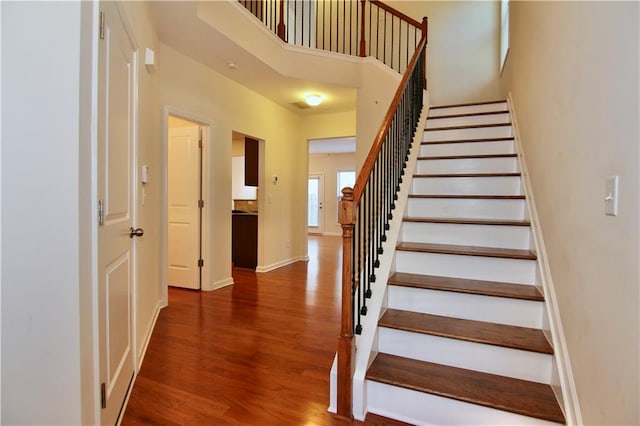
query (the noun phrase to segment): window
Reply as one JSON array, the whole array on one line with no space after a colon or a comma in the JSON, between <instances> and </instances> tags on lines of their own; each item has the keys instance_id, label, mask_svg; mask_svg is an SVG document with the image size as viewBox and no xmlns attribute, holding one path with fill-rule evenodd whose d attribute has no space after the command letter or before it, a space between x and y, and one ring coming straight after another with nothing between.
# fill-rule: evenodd
<instances>
[{"instance_id":1,"label":"window","mask_svg":"<svg viewBox=\"0 0 640 426\"><path fill-rule=\"evenodd\" d=\"M342 196L342 192L341 192L344 187L349 187L353 188L355 183L356 177L355 171L351 170L340 171L340 169L337 173L337 192L336 215L336 222L338 219L338 210L339 202Z\"/></svg>"},{"instance_id":2,"label":"window","mask_svg":"<svg viewBox=\"0 0 640 426\"><path fill-rule=\"evenodd\" d=\"M504 67L505 62L509 48L509 0L501 0L500 4L501 10L501 19L500 26L501 24L500 53L500 66L501 72Z\"/></svg>"}]
</instances>

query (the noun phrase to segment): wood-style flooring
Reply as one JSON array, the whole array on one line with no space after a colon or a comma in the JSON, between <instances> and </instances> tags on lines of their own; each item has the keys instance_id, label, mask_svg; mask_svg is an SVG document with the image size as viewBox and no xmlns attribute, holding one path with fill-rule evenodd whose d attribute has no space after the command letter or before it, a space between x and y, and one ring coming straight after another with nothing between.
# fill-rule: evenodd
<instances>
[{"instance_id":1,"label":"wood-style flooring","mask_svg":"<svg viewBox=\"0 0 640 426\"><path fill-rule=\"evenodd\" d=\"M145 424L150 425L336 425L345 424L327 411L329 396L329 374L336 348L339 331L339 314L341 238L309 236L309 262L299 262L267 273L257 274L251 271L238 269L233 271L234 285L211 292L201 292L169 288L169 306L161 311L140 372L136 380L122 421L123 425ZM369 414L365 423L354 421L353 424L399 425L403 423Z\"/></svg>"}]
</instances>

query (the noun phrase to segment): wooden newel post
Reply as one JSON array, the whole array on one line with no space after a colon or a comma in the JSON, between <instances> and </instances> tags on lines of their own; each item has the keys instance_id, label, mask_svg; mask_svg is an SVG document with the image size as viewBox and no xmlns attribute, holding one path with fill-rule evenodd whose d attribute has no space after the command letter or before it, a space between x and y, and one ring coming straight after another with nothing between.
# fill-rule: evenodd
<instances>
[{"instance_id":1,"label":"wooden newel post","mask_svg":"<svg viewBox=\"0 0 640 426\"><path fill-rule=\"evenodd\" d=\"M426 57L427 59L426 51L426 47L428 43L428 17L423 17L421 29L422 31L422 37L424 37L426 41L425 46L425 52L423 72L424 90L427 90L426 66Z\"/></svg>"},{"instance_id":2,"label":"wooden newel post","mask_svg":"<svg viewBox=\"0 0 640 426\"><path fill-rule=\"evenodd\" d=\"M279 38L285 42L287 41L286 38L286 27L284 21L284 4L286 0L280 0L279 3L279 22L277 28L277 34Z\"/></svg>"},{"instance_id":3,"label":"wooden newel post","mask_svg":"<svg viewBox=\"0 0 640 426\"><path fill-rule=\"evenodd\" d=\"M359 57L367 57L366 52L365 29L365 6L366 0L361 0L361 17L360 30L360 34Z\"/></svg>"},{"instance_id":4,"label":"wooden newel post","mask_svg":"<svg viewBox=\"0 0 640 426\"><path fill-rule=\"evenodd\" d=\"M353 189L347 187L342 190L343 195L339 204L339 222L342 226L343 250L342 275L341 328L338 343L337 366L337 415L352 420L352 385L354 370L355 348L353 330L353 324L352 275L352 243L355 220L355 210Z\"/></svg>"}]
</instances>

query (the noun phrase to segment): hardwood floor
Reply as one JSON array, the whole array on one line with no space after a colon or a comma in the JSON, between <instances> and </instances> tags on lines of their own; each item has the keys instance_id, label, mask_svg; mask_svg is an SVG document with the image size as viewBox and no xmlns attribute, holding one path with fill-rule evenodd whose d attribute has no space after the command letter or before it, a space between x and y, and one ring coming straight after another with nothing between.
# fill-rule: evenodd
<instances>
[{"instance_id":1,"label":"hardwood floor","mask_svg":"<svg viewBox=\"0 0 640 426\"><path fill-rule=\"evenodd\" d=\"M238 269L233 271L235 285L211 292L200 292L169 288L169 307L162 309L150 342L143 365L134 385L122 424L186 425L197 424L286 425L336 425L344 423L327 412L329 397L329 373L336 348L339 331L339 282L341 255L340 238L309 236L309 262L299 262L264 274ZM398 425L402 423L369 414L365 423L354 421L353 424Z\"/></svg>"}]
</instances>

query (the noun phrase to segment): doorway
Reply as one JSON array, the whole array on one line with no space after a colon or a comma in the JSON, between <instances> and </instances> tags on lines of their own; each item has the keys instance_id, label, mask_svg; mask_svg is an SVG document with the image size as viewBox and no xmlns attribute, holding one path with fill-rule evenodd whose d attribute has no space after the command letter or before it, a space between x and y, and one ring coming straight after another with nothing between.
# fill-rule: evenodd
<instances>
[{"instance_id":1,"label":"doorway","mask_svg":"<svg viewBox=\"0 0 640 426\"><path fill-rule=\"evenodd\" d=\"M323 204L324 202L324 176L321 174L310 174L308 178L308 216L307 221L309 234L323 234L324 230Z\"/></svg>"},{"instance_id":2,"label":"doorway","mask_svg":"<svg viewBox=\"0 0 640 426\"><path fill-rule=\"evenodd\" d=\"M196 290L202 290L202 269L204 265L202 240L204 199L203 191L204 135L203 127L198 123L172 115L168 115L167 197L167 285Z\"/></svg>"}]
</instances>

